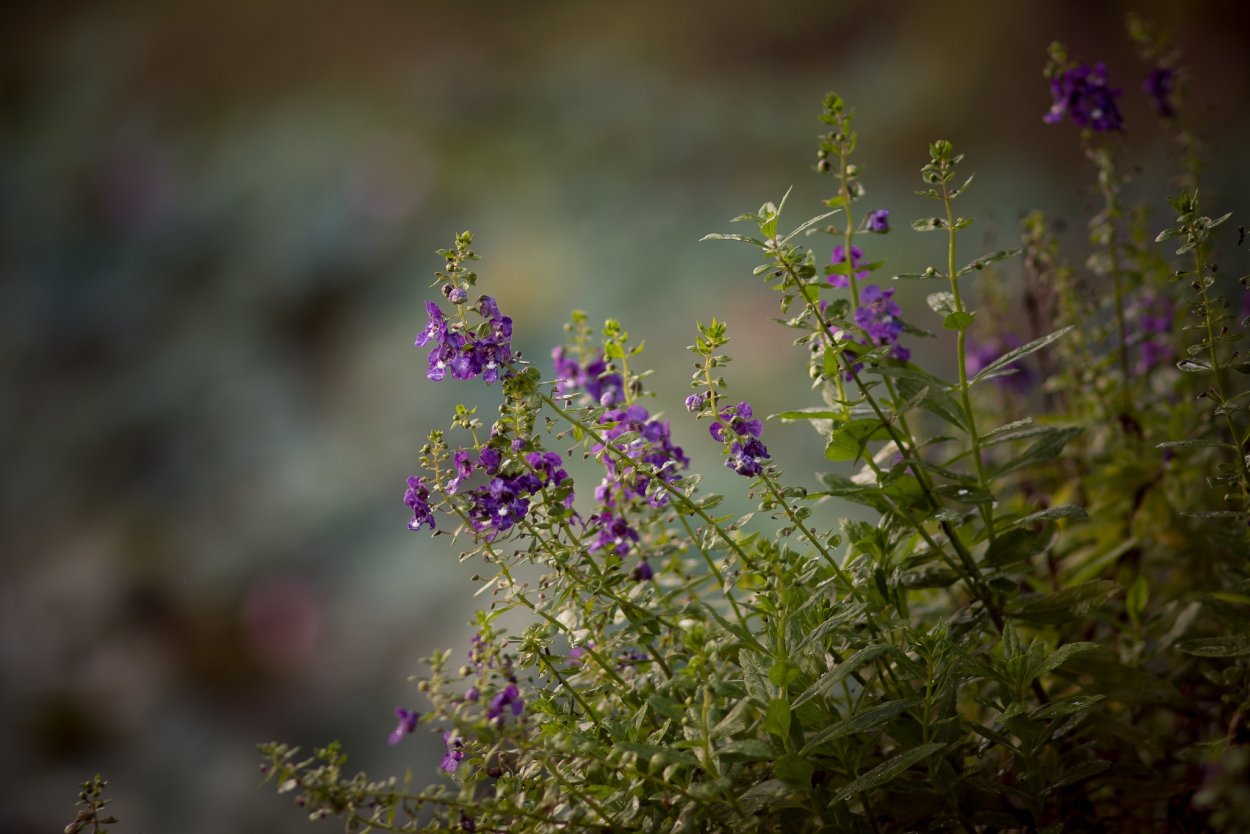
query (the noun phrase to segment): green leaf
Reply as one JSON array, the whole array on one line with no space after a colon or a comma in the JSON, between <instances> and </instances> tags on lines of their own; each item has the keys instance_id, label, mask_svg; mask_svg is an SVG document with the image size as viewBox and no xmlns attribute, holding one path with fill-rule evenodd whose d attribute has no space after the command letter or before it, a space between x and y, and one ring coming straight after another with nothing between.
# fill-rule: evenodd
<instances>
[{"instance_id":1,"label":"green leaf","mask_svg":"<svg viewBox=\"0 0 1250 834\"><path fill-rule=\"evenodd\" d=\"M971 384L975 384L990 374L1005 367L1018 359L1033 353L1047 346L1063 336L1073 329L1075 325L1072 325L1030 342L1005 354L987 365L976 374L971 381Z\"/></svg>"},{"instance_id":2,"label":"green leaf","mask_svg":"<svg viewBox=\"0 0 1250 834\"><path fill-rule=\"evenodd\" d=\"M808 220L797 227L782 239L781 243L787 243L798 234L819 222L835 214L839 213L842 209L835 209L835 210L819 215Z\"/></svg>"},{"instance_id":3,"label":"green leaf","mask_svg":"<svg viewBox=\"0 0 1250 834\"><path fill-rule=\"evenodd\" d=\"M833 461L855 460L862 456L864 445L871 440L883 440L889 437L881 421L875 418L850 420L835 428L825 450L826 457Z\"/></svg>"},{"instance_id":4,"label":"green leaf","mask_svg":"<svg viewBox=\"0 0 1250 834\"><path fill-rule=\"evenodd\" d=\"M756 784L747 790L739 799L739 804L747 814L756 814L767 808L771 808L784 803L794 795L795 788L782 780L774 778Z\"/></svg>"},{"instance_id":5,"label":"green leaf","mask_svg":"<svg viewBox=\"0 0 1250 834\"><path fill-rule=\"evenodd\" d=\"M1024 595L1008 601L1006 612L1008 616L1030 622L1055 625L1065 623L1084 616L1121 590L1121 586L1112 580L1096 580L1052 593Z\"/></svg>"},{"instance_id":6,"label":"green leaf","mask_svg":"<svg viewBox=\"0 0 1250 834\"><path fill-rule=\"evenodd\" d=\"M1188 654L1202 657L1223 658L1250 655L1250 635L1243 634L1219 637L1190 639L1181 642L1176 645L1180 650Z\"/></svg>"},{"instance_id":7,"label":"green leaf","mask_svg":"<svg viewBox=\"0 0 1250 834\"><path fill-rule=\"evenodd\" d=\"M1047 462L1057 457L1063 449L1082 430L1078 427L1052 428L1040 433L1040 439L1018 456L1009 460L990 476L992 480L1014 471L1039 463Z\"/></svg>"},{"instance_id":8,"label":"green leaf","mask_svg":"<svg viewBox=\"0 0 1250 834\"><path fill-rule=\"evenodd\" d=\"M733 741L716 750L716 755L724 759L732 761L768 761L774 758L773 748L767 743L758 739L746 739Z\"/></svg>"},{"instance_id":9,"label":"green leaf","mask_svg":"<svg viewBox=\"0 0 1250 834\"><path fill-rule=\"evenodd\" d=\"M799 665L787 659L780 659L774 662L769 672L769 678L772 683L779 688L786 687L801 675L802 670Z\"/></svg>"},{"instance_id":10,"label":"green leaf","mask_svg":"<svg viewBox=\"0 0 1250 834\"><path fill-rule=\"evenodd\" d=\"M1052 671L1062 665L1070 658L1079 653L1093 650L1099 648L1097 644L1089 642L1068 643L1046 656L1029 670L1032 680Z\"/></svg>"},{"instance_id":11,"label":"green leaf","mask_svg":"<svg viewBox=\"0 0 1250 834\"><path fill-rule=\"evenodd\" d=\"M765 731L784 738L788 735L791 721L791 709L789 703L783 698L774 698L769 701L763 723L763 727Z\"/></svg>"},{"instance_id":12,"label":"green leaf","mask_svg":"<svg viewBox=\"0 0 1250 834\"><path fill-rule=\"evenodd\" d=\"M823 675L798 697L794 703L796 708L812 698L826 693L861 666L887 652L891 647L879 644L861 649Z\"/></svg>"},{"instance_id":13,"label":"green leaf","mask_svg":"<svg viewBox=\"0 0 1250 834\"><path fill-rule=\"evenodd\" d=\"M934 491L940 495L965 504L979 504L990 503L995 500L993 495L977 487L970 485L944 483L934 486Z\"/></svg>"},{"instance_id":14,"label":"green leaf","mask_svg":"<svg viewBox=\"0 0 1250 834\"><path fill-rule=\"evenodd\" d=\"M1190 373L1207 372L1212 370L1212 366L1209 361L1191 358L1186 358L1176 363L1176 367L1183 372Z\"/></svg>"},{"instance_id":15,"label":"green leaf","mask_svg":"<svg viewBox=\"0 0 1250 834\"><path fill-rule=\"evenodd\" d=\"M911 226L913 230L921 232L936 231L947 227L946 221L938 217L931 217L919 219L912 221Z\"/></svg>"},{"instance_id":16,"label":"green leaf","mask_svg":"<svg viewBox=\"0 0 1250 834\"><path fill-rule=\"evenodd\" d=\"M725 240L742 242L751 244L761 248L765 248L765 242L758 239L747 235L735 234L710 233L700 238L700 242L711 240ZM749 218L736 218L739 219L751 219Z\"/></svg>"},{"instance_id":17,"label":"green leaf","mask_svg":"<svg viewBox=\"0 0 1250 834\"><path fill-rule=\"evenodd\" d=\"M944 317L956 311L954 294L946 290L928 295L927 300L928 306L937 314Z\"/></svg>"},{"instance_id":18,"label":"green leaf","mask_svg":"<svg viewBox=\"0 0 1250 834\"><path fill-rule=\"evenodd\" d=\"M851 782L838 791L833 798L834 802L844 801L860 793L873 789L889 782L912 766L945 747L944 743L934 742L911 749L874 768Z\"/></svg>"},{"instance_id":19,"label":"green leaf","mask_svg":"<svg viewBox=\"0 0 1250 834\"><path fill-rule=\"evenodd\" d=\"M1031 718L1047 720L1064 717L1090 709L1099 702L1105 699L1106 695L1077 695L1051 702L1031 713Z\"/></svg>"},{"instance_id":20,"label":"green leaf","mask_svg":"<svg viewBox=\"0 0 1250 834\"><path fill-rule=\"evenodd\" d=\"M1190 439L1186 440L1167 441L1156 444L1156 448L1221 448L1236 451L1237 447L1225 442L1216 441L1207 439Z\"/></svg>"},{"instance_id":21,"label":"green leaf","mask_svg":"<svg viewBox=\"0 0 1250 834\"><path fill-rule=\"evenodd\" d=\"M1013 522L1010 526L1014 527L1034 524L1036 522L1061 518L1068 518L1087 519L1088 515L1085 509L1079 506L1066 504L1045 509L1020 518Z\"/></svg>"},{"instance_id":22,"label":"green leaf","mask_svg":"<svg viewBox=\"0 0 1250 834\"><path fill-rule=\"evenodd\" d=\"M990 564L999 567L1026 561L1041 552L1048 546L1053 535L1052 531L1044 530L1037 532L1019 527L1015 527L997 536L989 546L986 557Z\"/></svg>"},{"instance_id":23,"label":"green leaf","mask_svg":"<svg viewBox=\"0 0 1250 834\"><path fill-rule=\"evenodd\" d=\"M845 412L820 409L804 410L786 411L771 415L772 418L785 421L810 420L840 420L845 418Z\"/></svg>"},{"instance_id":24,"label":"green leaf","mask_svg":"<svg viewBox=\"0 0 1250 834\"><path fill-rule=\"evenodd\" d=\"M1020 253L1022 249L1016 248L1014 249L999 250L989 254L980 257L971 262L958 271L957 275L963 275L975 270L982 270L986 266L1006 259L1014 256Z\"/></svg>"},{"instance_id":25,"label":"green leaf","mask_svg":"<svg viewBox=\"0 0 1250 834\"><path fill-rule=\"evenodd\" d=\"M803 749L803 753L814 753L821 746L833 740L847 736L864 732L885 723L911 708L924 702L921 697L895 700L869 708L825 728L810 738Z\"/></svg>"},{"instance_id":26,"label":"green leaf","mask_svg":"<svg viewBox=\"0 0 1250 834\"><path fill-rule=\"evenodd\" d=\"M777 759L774 769L774 776L790 784L801 787L810 787L811 779L816 767L806 759L798 755L790 754Z\"/></svg>"},{"instance_id":27,"label":"green leaf","mask_svg":"<svg viewBox=\"0 0 1250 834\"><path fill-rule=\"evenodd\" d=\"M945 317L943 321L943 327L948 330L961 332L967 329L974 321L975 314L967 311L958 311L950 314Z\"/></svg>"}]
</instances>

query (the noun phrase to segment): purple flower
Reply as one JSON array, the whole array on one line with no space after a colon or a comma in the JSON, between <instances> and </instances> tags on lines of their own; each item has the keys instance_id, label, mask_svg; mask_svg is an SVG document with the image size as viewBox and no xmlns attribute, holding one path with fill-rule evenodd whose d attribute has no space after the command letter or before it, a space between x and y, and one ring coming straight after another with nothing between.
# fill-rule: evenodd
<instances>
[{"instance_id":1,"label":"purple flower","mask_svg":"<svg viewBox=\"0 0 1250 834\"><path fill-rule=\"evenodd\" d=\"M497 380L512 358L510 339L512 332L512 320L500 314L497 303L490 296L482 296L475 308L489 325L487 334L479 338L476 331L459 322L449 324L437 304L427 302L426 307L429 318L426 329L416 337L415 344L419 347L434 342L427 360L427 377L433 381L441 381L449 370L453 378L461 380L471 379L480 375L488 384Z\"/></svg>"},{"instance_id":2,"label":"purple flower","mask_svg":"<svg viewBox=\"0 0 1250 834\"><path fill-rule=\"evenodd\" d=\"M770 456L764 444L757 438L750 438L744 443L736 442L731 446L729 456L726 460L725 465L744 477L753 477L760 474L762 470L762 461L768 459Z\"/></svg>"},{"instance_id":3,"label":"purple flower","mask_svg":"<svg viewBox=\"0 0 1250 834\"><path fill-rule=\"evenodd\" d=\"M461 482L471 476L474 467L468 450L457 450L453 455L453 467L455 475L447 484L446 490L447 494L455 494Z\"/></svg>"},{"instance_id":4,"label":"purple flower","mask_svg":"<svg viewBox=\"0 0 1250 834\"><path fill-rule=\"evenodd\" d=\"M874 233L887 233L889 230L889 209L881 209L870 212L867 217L866 224L867 231Z\"/></svg>"},{"instance_id":5,"label":"purple flower","mask_svg":"<svg viewBox=\"0 0 1250 834\"><path fill-rule=\"evenodd\" d=\"M439 767L447 773L454 773L465 756L465 752L463 748L463 740L455 735L453 731L445 731L443 733L446 750Z\"/></svg>"},{"instance_id":6,"label":"purple flower","mask_svg":"<svg viewBox=\"0 0 1250 834\"><path fill-rule=\"evenodd\" d=\"M894 358L906 361L910 356L910 351L897 343L903 329L900 310L893 298L894 289L882 290L874 283L864 288L860 295L860 305L855 312L855 322L863 331L871 346L892 345L890 355Z\"/></svg>"},{"instance_id":7,"label":"purple flower","mask_svg":"<svg viewBox=\"0 0 1250 834\"><path fill-rule=\"evenodd\" d=\"M395 729L388 738L389 744L394 745L398 744L405 736L414 732L418 724L420 716L419 712L409 710L399 707L394 711L399 720Z\"/></svg>"},{"instance_id":8,"label":"purple flower","mask_svg":"<svg viewBox=\"0 0 1250 834\"><path fill-rule=\"evenodd\" d=\"M1164 67L1157 67L1150 72L1143 83L1143 89L1147 92L1156 111L1162 118L1172 118L1176 115L1171 97L1175 90L1175 73L1172 69Z\"/></svg>"},{"instance_id":9,"label":"purple flower","mask_svg":"<svg viewBox=\"0 0 1250 834\"><path fill-rule=\"evenodd\" d=\"M1144 375L1157 366L1171 363L1176 355L1170 336L1173 327L1174 305L1170 298L1151 294L1139 298L1128 308L1127 315L1136 324L1139 355L1133 371L1139 375Z\"/></svg>"},{"instance_id":10,"label":"purple flower","mask_svg":"<svg viewBox=\"0 0 1250 834\"><path fill-rule=\"evenodd\" d=\"M431 508L428 502L429 492L419 477L411 476L407 480L408 486L404 496L404 503L413 510L414 514L408 525L410 530L416 531L427 523L430 529L435 529L435 519Z\"/></svg>"},{"instance_id":11,"label":"purple flower","mask_svg":"<svg viewBox=\"0 0 1250 834\"><path fill-rule=\"evenodd\" d=\"M488 706L487 713L489 719L503 723L505 709L509 708L514 716L521 715L523 708L523 701L520 695L518 687L513 683L509 683L505 688L494 696Z\"/></svg>"},{"instance_id":12,"label":"purple flower","mask_svg":"<svg viewBox=\"0 0 1250 834\"><path fill-rule=\"evenodd\" d=\"M469 832L476 832L476 824L473 818L469 816L462 810L460 813L460 824L462 831Z\"/></svg>"},{"instance_id":13,"label":"purple flower","mask_svg":"<svg viewBox=\"0 0 1250 834\"><path fill-rule=\"evenodd\" d=\"M632 574L634 581L648 581L654 578L654 570L644 557L635 567Z\"/></svg>"},{"instance_id":14,"label":"purple flower","mask_svg":"<svg viewBox=\"0 0 1250 834\"><path fill-rule=\"evenodd\" d=\"M475 686L469 688L466 692L464 697L466 701L475 702L479 700L480 696L480 690Z\"/></svg>"},{"instance_id":15,"label":"purple flower","mask_svg":"<svg viewBox=\"0 0 1250 834\"><path fill-rule=\"evenodd\" d=\"M706 395L702 393L696 393L687 397L685 401L685 407L688 412L694 414L699 412L702 408L706 399Z\"/></svg>"},{"instance_id":16,"label":"purple flower","mask_svg":"<svg viewBox=\"0 0 1250 834\"><path fill-rule=\"evenodd\" d=\"M1108 86L1105 64L1099 63L1092 67L1082 64L1061 71L1057 70L1051 75L1050 83L1053 103L1051 108L1044 117L1044 121L1049 124L1057 123L1067 113L1078 126L1099 132L1118 131L1123 129L1123 122L1115 100L1122 92Z\"/></svg>"},{"instance_id":17,"label":"purple flower","mask_svg":"<svg viewBox=\"0 0 1250 834\"><path fill-rule=\"evenodd\" d=\"M834 247L832 251L831 262L836 265L845 265L846 259L846 254L844 246L840 244ZM841 288L849 286L849 280L845 274L835 274L828 275L828 281L832 286ZM852 245L850 250L851 256L851 269L857 268L863 256L862 250L857 246ZM857 279L866 279L869 273L864 269L855 273Z\"/></svg>"},{"instance_id":18,"label":"purple flower","mask_svg":"<svg viewBox=\"0 0 1250 834\"><path fill-rule=\"evenodd\" d=\"M639 533L622 517L615 515L606 508L603 512L591 517L590 521L598 522L599 526L597 540L590 548L591 552L603 550L612 552L622 556L626 555L634 544L640 541Z\"/></svg>"},{"instance_id":19,"label":"purple flower","mask_svg":"<svg viewBox=\"0 0 1250 834\"><path fill-rule=\"evenodd\" d=\"M552 353L557 381L557 391L562 394L571 394L580 389L595 403L608 408L624 399L623 380L620 374L610 371L602 354L582 368L577 361L567 357L565 347L554 348Z\"/></svg>"}]
</instances>

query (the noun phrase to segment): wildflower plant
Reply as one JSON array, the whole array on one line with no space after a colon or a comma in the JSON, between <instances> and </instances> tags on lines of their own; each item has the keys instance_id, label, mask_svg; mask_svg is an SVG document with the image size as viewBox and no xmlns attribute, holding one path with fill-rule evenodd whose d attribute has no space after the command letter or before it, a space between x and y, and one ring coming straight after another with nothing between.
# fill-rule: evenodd
<instances>
[{"instance_id":1,"label":"wildflower plant","mask_svg":"<svg viewBox=\"0 0 1250 834\"><path fill-rule=\"evenodd\" d=\"M454 385L498 383L499 410L489 422L460 406L449 431L430 431L404 493L412 531L452 532L482 569L471 645L432 654L388 741L401 746L412 732L434 732L446 752L401 780L350 773L336 743L306 755L283 743L262 745L264 773L313 817L340 817L348 831L695 831L796 832L1233 830L1250 824L1246 712L1250 687L1250 360L1243 354L1247 320L1228 299L1216 253L1229 216L1204 216L1193 188L1172 199L1174 226L1151 233L1116 160L1125 153L1117 69L1075 62L1057 45L1051 49L1049 131L1076 124L1103 196L1084 266L1073 266L1041 214L1025 217L1019 248L973 251L961 200L973 185L970 166L950 141L935 140L920 159L917 205L868 208L853 110L835 94L825 99L816 168L833 194L810 218L794 221L786 198L736 218L741 230L707 237L742 244L773 291L813 386L812 402L788 409L765 403L728 370L730 335L723 320L695 325L692 392L683 403L658 402L648 387L642 347L616 319L596 330L576 312L548 367L531 364L510 349L513 322L477 285L471 234L458 234L436 279L449 311L432 301L415 344L426 349L429 381ZM685 450L700 444L717 453L758 507L740 518L704 487ZM1164 128L1185 124L1178 58L1150 50L1145 86ZM770 451L799 425L820 433L828 469L809 485L785 472ZM932 262L886 269L889 239L908 230L934 239ZM598 483L576 483L563 461L578 454L602 467ZM895 288L920 281L928 307L904 305ZM1008 302L1007 278L1022 279L1024 304ZM519 633L504 628L505 612L525 614ZM948 351L953 378L941 375L935 352Z\"/></svg>"}]
</instances>

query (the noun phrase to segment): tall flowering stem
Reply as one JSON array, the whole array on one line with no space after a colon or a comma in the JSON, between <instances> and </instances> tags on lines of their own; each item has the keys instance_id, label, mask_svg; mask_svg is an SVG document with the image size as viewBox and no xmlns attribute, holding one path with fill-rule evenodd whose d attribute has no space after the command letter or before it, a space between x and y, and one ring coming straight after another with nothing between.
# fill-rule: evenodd
<instances>
[{"instance_id":1,"label":"tall flowering stem","mask_svg":"<svg viewBox=\"0 0 1250 834\"><path fill-rule=\"evenodd\" d=\"M857 135L853 128L854 112L847 108L842 98L830 92L826 97L821 121L833 128L821 138L817 169L823 173L834 173L837 179L838 195L826 201L829 206L842 209L845 222L841 233L843 241L841 249L853 306L858 307L860 292L853 239L856 231L853 204L864 195L864 189L858 178L861 172L860 167L848 161L857 143ZM830 154L836 158L836 172L829 160Z\"/></svg>"},{"instance_id":2,"label":"tall flowering stem","mask_svg":"<svg viewBox=\"0 0 1250 834\"><path fill-rule=\"evenodd\" d=\"M974 315L965 308L960 289L960 273L956 267L956 235L959 230L968 226L972 220L954 216L953 202L969 185L971 178L958 188L952 191L951 184L956 174L955 167L963 158L962 154L955 154L950 141L938 140L930 146L930 162L922 170L922 176L930 187L925 195L942 200L945 216L945 222L920 221L922 230L938 226L947 231L947 277L951 292L951 309L944 319L944 327L955 330L960 397L979 487L989 493L990 481L983 458L981 444L971 400L968 367L969 363L967 333L974 320ZM988 538L993 542L995 536L993 502L985 501L977 505L984 522Z\"/></svg>"}]
</instances>

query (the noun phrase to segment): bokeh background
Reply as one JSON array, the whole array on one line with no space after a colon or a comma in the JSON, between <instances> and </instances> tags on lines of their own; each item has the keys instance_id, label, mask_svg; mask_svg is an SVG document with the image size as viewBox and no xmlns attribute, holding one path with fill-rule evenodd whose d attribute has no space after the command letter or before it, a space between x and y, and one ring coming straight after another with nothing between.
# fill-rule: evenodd
<instances>
[{"instance_id":1,"label":"bokeh background","mask_svg":"<svg viewBox=\"0 0 1250 834\"><path fill-rule=\"evenodd\" d=\"M832 186L812 171L821 97L833 88L857 108L869 208L890 207L899 232L867 242L892 271L915 271L939 257L937 240L905 231L929 207L913 193L930 139L951 138L978 176L965 204L988 243L1011 245L1020 213L1037 206L1072 220L1067 237L1079 254L1094 196L1072 125L1043 126L1049 96L1041 73L1048 41L1061 38L1083 60L1105 59L1120 87L1140 192L1159 194L1177 166L1139 87L1145 72L1123 32L1124 3L1048 2L477 3L220 0L212 4L137 2L31 4L4 12L0 40L0 832L58 831L71 818L76 782L104 772L125 832L305 831L302 814L259 782L254 743L275 738L307 746L342 738L356 767L436 778L437 746L421 736L388 748L394 705L422 705L406 678L435 647L467 645L473 569L446 539L409 534L401 494L426 431L446 424L457 400L491 409L497 390L424 380L424 352L413 349L439 248L465 227L475 230L482 285L516 321L516 344L543 367L570 308L621 318L647 349L658 399L697 465L719 468L702 430L682 414L694 319L727 318L735 342L731 384L765 413L811 404L802 358L775 324L773 296L750 275L752 251L698 238L793 187L791 221L816 214ZM1190 107L1214 157L1205 204L1248 217L1250 18L1244 3L1139 2L1134 7L1172 29L1195 74ZM807 482L819 444L800 427L774 426L770 443L795 479ZM903 286L898 298L923 319L922 288Z\"/></svg>"}]
</instances>

